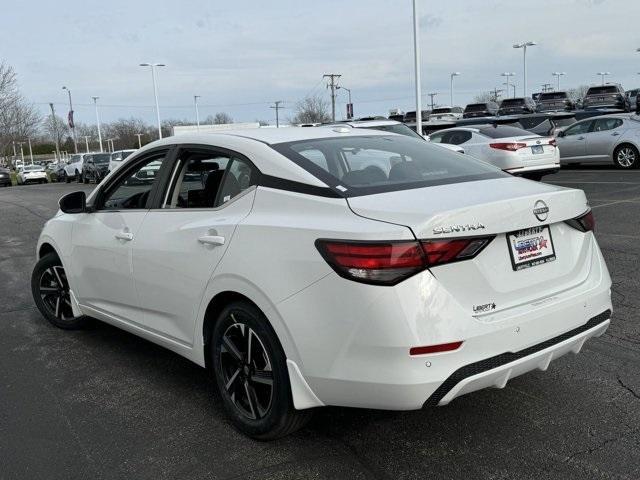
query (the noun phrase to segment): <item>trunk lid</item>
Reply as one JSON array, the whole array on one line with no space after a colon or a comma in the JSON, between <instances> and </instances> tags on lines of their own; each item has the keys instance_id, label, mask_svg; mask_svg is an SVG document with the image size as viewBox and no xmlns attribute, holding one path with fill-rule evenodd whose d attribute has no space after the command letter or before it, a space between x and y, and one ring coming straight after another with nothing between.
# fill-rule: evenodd
<instances>
[{"instance_id":1,"label":"trunk lid","mask_svg":"<svg viewBox=\"0 0 640 480\"><path fill-rule=\"evenodd\" d=\"M489 316L504 310L547 298L584 282L590 270L591 243L588 235L565 224L564 220L574 218L584 213L588 207L584 192L516 178L503 178L491 180L461 183L348 198L349 205L356 215L409 227L418 239L439 239L475 236L496 235L490 244L475 258L431 268L431 272L461 306L477 317ZM507 238L509 233L538 226L548 226L556 257L553 261L515 271L513 266ZM532 210L540 200L549 208L546 219L539 221Z\"/></svg>"}]
</instances>

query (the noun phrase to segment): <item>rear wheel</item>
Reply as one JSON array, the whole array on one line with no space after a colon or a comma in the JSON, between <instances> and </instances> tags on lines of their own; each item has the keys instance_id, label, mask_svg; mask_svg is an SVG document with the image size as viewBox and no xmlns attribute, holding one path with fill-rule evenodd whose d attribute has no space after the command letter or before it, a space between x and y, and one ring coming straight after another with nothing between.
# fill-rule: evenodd
<instances>
[{"instance_id":1,"label":"rear wheel","mask_svg":"<svg viewBox=\"0 0 640 480\"><path fill-rule=\"evenodd\" d=\"M633 169L638 168L640 160L640 156L637 148L632 145L625 144L620 146L615 149L613 156L614 162L618 168L627 169Z\"/></svg>"},{"instance_id":2,"label":"rear wheel","mask_svg":"<svg viewBox=\"0 0 640 480\"><path fill-rule=\"evenodd\" d=\"M65 271L58 256L54 253L49 253L41 258L35 266L32 273L31 284L32 294L37 307L44 317L55 326L65 329L75 329L83 327L87 321L87 317L82 316L76 317L73 313L71 302L69 285Z\"/></svg>"},{"instance_id":3,"label":"rear wheel","mask_svg":"<svg viewBox=\"0 0 640 480\"><path fill-rule=\"evenodd\" d=\"M270 440L285 436L304 426L311 417L311 410L294 410L285 355L275 333L262 313L254 306L247 302L235 302L223 309L214 328L211 341L210 354L217 385L226 411L235 427L248 436L261 440Z\"/></svg>"},{"instance_id":4,"label":"rear wheel","mask_svg":"<svg viewBox=\"0 0 640 480\"><path fill-rule=\"evenodd\" d=\"M70 177L66 174L66 171L64 174L64 178L66 183L70 183L71 181Z\"/></svg>"}]
</instances>

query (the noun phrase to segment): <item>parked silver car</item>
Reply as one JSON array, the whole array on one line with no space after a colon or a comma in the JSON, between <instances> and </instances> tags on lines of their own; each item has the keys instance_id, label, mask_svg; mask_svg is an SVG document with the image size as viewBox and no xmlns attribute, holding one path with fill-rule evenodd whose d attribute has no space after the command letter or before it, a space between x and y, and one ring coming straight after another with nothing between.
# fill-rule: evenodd
<instances>
[{"instance_id":1,"label":"parked silver car","mask_svg":"<svg viewBox=\"0 0 640 480\"><path fill-rule=\"evenodd\" d=\"M613 163L620 168L626 169L637 168L640 164L640 116L627 114L616 114L596 117L583 120L557 132L556 137L562 164L579 163Z\"/></svg>"}]
</instances>

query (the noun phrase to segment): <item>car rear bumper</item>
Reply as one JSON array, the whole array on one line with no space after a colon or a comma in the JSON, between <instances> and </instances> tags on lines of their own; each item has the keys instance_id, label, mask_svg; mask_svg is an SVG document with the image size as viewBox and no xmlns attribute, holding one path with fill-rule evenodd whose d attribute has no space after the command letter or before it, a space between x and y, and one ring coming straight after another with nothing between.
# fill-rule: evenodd
<instances>
[{"instance_id":1,"label":"car rear bumper","mask_svg":"<svg viewBox=\"0 0 640 480\"><path fill-rule=\"evenodd\" d=\"M577 353L587 339L602 334L608 326L611 310L611 280L595 240L591 239L586 279L573 287L494 312L474 315L450 294L438 279L438 272L423 272L391 288L359 284L331 274L304 290L278 304L277 308L298 351L291 353L311 391L325 405L397 410L415 410L427 405L443 405L461 395L490 386L503 387L511 378L536 369L545 370L551 361L569 352ZM454 351L413 356L409 354L410 347L442 344L463 340L462 346Z\"/></svg>"},{"instance_id":2,"label":"car rear bumper","mask_svg":"<svg viewBox=\"0 0 640 480\"><path fill-rule=\"evenodd\" d=\"M507 169L504 171L513 175L526 175L527 173L546 174L550 174L558 172L560 169L560 163L547 163L549 164L530 166Z\"/></svg>"}]
</instances>

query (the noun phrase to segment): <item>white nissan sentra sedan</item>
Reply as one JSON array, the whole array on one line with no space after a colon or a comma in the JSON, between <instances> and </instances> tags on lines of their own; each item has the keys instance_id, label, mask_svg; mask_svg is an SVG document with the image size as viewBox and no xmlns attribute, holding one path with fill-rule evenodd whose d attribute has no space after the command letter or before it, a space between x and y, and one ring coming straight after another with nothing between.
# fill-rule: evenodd
<instances>
[{"instance_id":1,"label":"white nissan sentra sedan","mask_svg":"<svg viewBox=\"0 0 640 480\"><path fill-rule=\"evenodd\" d=\"M605 332L611 317L610 277L593 232L593 218L583 192L513 177L488 164L406 136L338 127L265 129L166 138L138 150L86 198L83 192L70 193L60 200L60 211L46 223L37 246L38 261L31 276L34 301L46 319L60 328L80 328L92 316L164 346L202 366L209 366L230 419L243 432L257 439L275 439L303 426L313 408L327 405L402 410L444 405L461 395L487 387L503 387L511 378L535 369L546 370L552 360L568 352L577 353L588 339Z\"/></svg>"}]
</instances>

